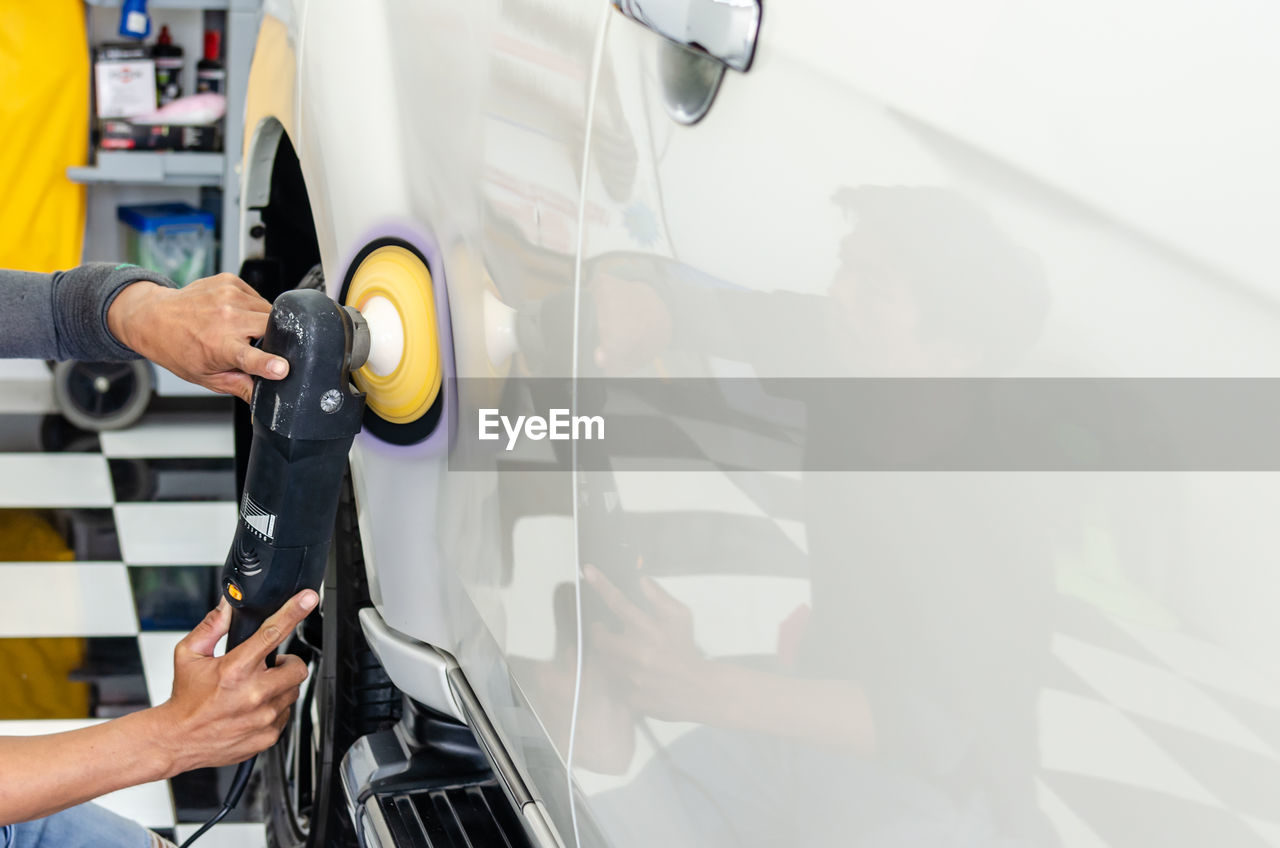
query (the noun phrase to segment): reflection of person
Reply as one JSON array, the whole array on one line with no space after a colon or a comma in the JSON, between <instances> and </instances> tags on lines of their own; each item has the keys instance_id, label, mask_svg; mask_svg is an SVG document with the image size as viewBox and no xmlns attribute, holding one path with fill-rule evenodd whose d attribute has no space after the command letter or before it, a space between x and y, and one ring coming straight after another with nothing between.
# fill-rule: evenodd
<instances>
[{"instance_id":1,"label":"reflection of person","mask_svg":"<svg viewBox=\"0 0 1280 848\"><path fill-rule=\"evenodd\" d=\"M709 355L749 362L760 377L837 377L998 375L1038 336L1048 301L1037 258L1005 236L985 213L959 195L943 189L875 186L841 190L836 199L857 222L839 246L840 264L825 297L782 290L764 292L740 288L662 259L632 256L596 259L589 293L596 321L585 333L595 340L593 358L601 376L633 376L660 356ZM779 344L779 327L806 328L808 345Z\"/></svg>"},{"instance_id":2,"label":"reflection of person","mask_svg":"<svg viewBox=\"0 0 1280 848\"><path fill-rule=\"evenodd\" d=\"M250 400L253 375L277 380L287 374L288 362L251 346L250 342L265 332L270 305L235 275L225 274L199 280L177 290L164 277L130 265L90 264L52 275L0 270L0 357L113 361L145 357L186 379L215 391Z\"/></svg>"},{"instance_id":3,"label":"reflection of person","mask_svg":"<svg viewBox=\"0 0 1280 848\"><path fill-rule=\"evenodd\" d=\"M222 657L213 657L215 645L229 630L230 610L225 601L179 644L175 652L173 695L164 704L81 730L34 737L0 737L0 844L7 848L141 848L163 842L140 826L85 802L109 792L199 768L237 763L275 743L307 672L300 659L283 655L269 668L264 661L316 604L316 594L307 590L296 597L259 629L259 635ZM265 331L270 305L239 279L226 273L175 290L167 279L133 266L88 265L53 275L0 271L0 356L56 359L121 360L144 356L192 382L249 400L255 375L275 379L287 374L287 362L250 346Z\"/></svg>"},{"instance_id":4,"label":"reflection of person","mask_svg":"<svg viewBox=\"0 0 1280 848\"><path fill-rule=\"evenodd\" d=\"M790 647L764 662L707 659L695 646L693 613L654 582L587 567L583 577L620 625L589 623L587 667L608 678L599 689L622 694L636 715L709 725L672 743L616 800L623 810L640 785L650 805L667 803L702 844L779 844L801 832L859 845L1048 844L1054 840L1035 809L1035 695L1049 639L1046 606L1052 590L1048 543L1026 498L1035 483L953 475L825 474L807 471L800 485L812 603L791 617L779 641ZM716 286L682 286L671 272L660 289L610 288L643 305L642 315L668 313L649 337L604 325L609 316L636 312L616 304L599 307L595 361L603 368L665 356L713 356L747 362L758 376L960 376L998 372L1016 359L1038 334L1047 303L1039 271L1031 256L1008 240L982 211L951 191L923 188L867 187L842 195L858 222L841 247L841 264L827 297ZM843 423L810 408L805 445L829 444ZM653 573L679 553L658 548L651 537L632 540ZM803 785L807 812L780 805L773 781L781 771L793 792ZM716 514L705 513L705 537L730 546L734 527L715 528ZM810 327L812 344L801 347L775 327ZM664 838L658 823L635 844ZM733 563L716 562L717 573L736 573ZM809 455L805 467L821 469L821 457ZM690 793L671 772L702 789ZM766 562L739 565L756 574Z\"/></svg>"}]
</instances>

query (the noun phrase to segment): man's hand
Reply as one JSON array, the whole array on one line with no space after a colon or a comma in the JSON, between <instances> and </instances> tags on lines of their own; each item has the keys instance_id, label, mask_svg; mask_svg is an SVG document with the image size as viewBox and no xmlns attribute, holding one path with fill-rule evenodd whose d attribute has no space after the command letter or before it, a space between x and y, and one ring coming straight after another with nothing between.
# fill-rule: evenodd
<instances>
[{"instance_id":1,"label":"man's hand","mask_svg":"<svg viewBox=\"0 0 1280 848\"><path fill-rule=\"evenodd\" d=\"M271 305L234 274L223 274L195 281L181 289L172 289L141 280L124 288L112 303L107 315L108 329L123 345L183 378L220 393L233 394L248 402L252 394L254 375L277 380L288 374L288 361L251 346L251 341L264 335Z\"/></svg>"},{"instance_id":2,"label":"man's hand","mask_svg":"<svg viewBox=\"0 0 1280 848\"><path fill-rule=\"evenodd\" d=\"M672 721L705 721L707 714L715 710L715 676L718 666L704 657L694 640L694 622L691 610L647 577L641 576L638 582L644 605L635 603L594 566L586 565L583 571L586 582L621 624L621 632L615 632L602 622L591 623L589 631L592 649L615 678L620 691L625 692L630 705L641 714Z\"/></svg>"},{"instance_id":3,"label":"man's hand","mask_svg":"<svg viewBox=\"0 0 1280 848\"><path fill-rule=\"evenodd\" d=\"M244 643L222 657L212 656L217 641L229 631L230 607L220 604L175 650L175 677L172 697L162 705L71 731L32 737L0 737L0 822L26 821L45 816L123 788L165 778L192 769L240 762L274 743L288 719L289 710L308 671L298 657L283 656L269 669L264 660L317 605L317 593L307 590L295 596Z\"/></svg>"},{"instance_id":4,"label":"man's hand","mask_svg":"<svg viewBox=\"0 0 1280 848\"><path fill-rule=\"evenodd\" d=\"M826 748L848 748L863 756L877 750L876 725L866 690L851 680L810 678L779 674L723 660L705 658L694 642L693 612L647 576L639 578L639 588L646 610L632 601L597 569L589 565L584 567L585 581L623 625L619 634L597 621L591 625L587 656L596 658L599 677L607 677L610 688L623 694L637 714L672 721L688 721L797 739Z\"/></svg>"},{"instance_id":5,"label":"man's hand","mask_svg":"<svg viewBox=\"0 0 1280 848\"><path fill-rule=\"evenodd\" d=\"M672 343L673 323L667 304L650 285L605 273L592 281L595 306L596 332L599 342L593 354L596 366L607 376L628 375L651 364Z\"/></svg>"},{"instance_id":6,"label":"man's hand","mask_svg":"<svg viewBox=\"0 0 1280 848\"><path fill-rule=\"evenodd\" d=\"M238 763L272 745L288 721L290 706L295 702L308 669L297 656L280 655L269 669L265 659L280 645L317 604L317 593L305 589L265 622L255 635L220 658L212 655L217 642L229 631L231 610L224 600L175 648L175 672L172 698L155 709L163 729L162 744L172 753L174 774L197 768Z\"/></svg>"}]
</instances>

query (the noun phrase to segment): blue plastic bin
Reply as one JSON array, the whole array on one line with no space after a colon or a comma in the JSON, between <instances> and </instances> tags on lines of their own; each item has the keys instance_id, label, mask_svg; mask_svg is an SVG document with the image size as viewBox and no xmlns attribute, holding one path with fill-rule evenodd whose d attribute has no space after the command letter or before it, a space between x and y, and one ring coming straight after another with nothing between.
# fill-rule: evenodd
<instances>
[{"instance_id":1,"label":"blue plastic bin","mask_svg":"<svg viewBox=\"0 0 1280 848\"><path fill-rule=\"evenodd\" d=\"M212 214L182 203L119 206L118 218L126 226L126 259L130 262L165 275L181 286L213 273L215 248L215 218Z\"/></svg>"}]
</instances>

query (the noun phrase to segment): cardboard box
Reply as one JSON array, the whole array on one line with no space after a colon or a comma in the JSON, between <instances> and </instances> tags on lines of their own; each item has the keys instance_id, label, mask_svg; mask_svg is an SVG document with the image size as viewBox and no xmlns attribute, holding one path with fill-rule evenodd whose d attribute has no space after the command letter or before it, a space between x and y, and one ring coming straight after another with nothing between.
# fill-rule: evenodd
<instances>
[{"instance_id":1,"label":"cardboard box","mask_svg":"<svg viewBox=\"0 0 1280 848\"><path fill-rule=\"evenodd\" d=\"M215 151L221 149L220 131L218 125L154 125L136 124L123 119L102 120L98 146L105 150L166 150Z\"/></svg>"},{"instance_id":2,"label":"cardboard box","mask_svg":"<svg viewBox=\"0 0 1280 848\"><path fill-rule=\"evenodd\" d=\"M124 119L108 119L102 121L99 148L106 150L177 150L180 142L179 136L173 127L165 125L136 125Z\"/></svg>"},{"instance_id":3,"label":"cardboard box","mask_svg":"<svg viewBox=\"0 0 1280 848\"><path fill-rule=\"evenodd\" d=\"M156 107L155 67L148 46L126 44L122 45L103 45L96 49L94 66L96 114L99 119L125 118L152 112Z\"/></svg>"}]
</instances>

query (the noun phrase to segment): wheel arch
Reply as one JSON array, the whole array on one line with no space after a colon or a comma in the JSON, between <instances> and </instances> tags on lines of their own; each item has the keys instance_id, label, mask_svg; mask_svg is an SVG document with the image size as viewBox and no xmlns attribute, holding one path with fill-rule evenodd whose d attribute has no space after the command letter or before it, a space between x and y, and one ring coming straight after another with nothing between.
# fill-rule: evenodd
<instances>
[{"instance_id":1,"label":"wheel arch","mask_svg":"<svg viewBox=\"0 0 1280 848\"><path fill-rule=\"evenodd\" d=\"M280 279L290 288L315 263L323 264L328 294L339 299L344 280L367 246L387 240L404 242L418 254L430 270L445 380L453 374L453 338L444 258L449 236L435 228L452 220L455 211L441 203L426 176L430 165L408 139L408 110L425 108L420 96L397 80L387 40L387 10L382 0L369 1L360 15L337 15L332 0L308 0L304 23L290 42L280 23L264 23L250 81L243 170L241 259L285 263ZM372 598L389 625L417 640L449 649L457 641L441 589L444 565L436 561L433 541L421 531L421 515L404 515L411 504L436 504L448 434L442 424L426 440L392 448L364 433L352 452L353 480ZM306 241L311 265L289 259L285 251ZM359 61L334 61L338 57L360 56ZM258 287L268 299L277 292Z\"/></svg>"}]
</instances>

